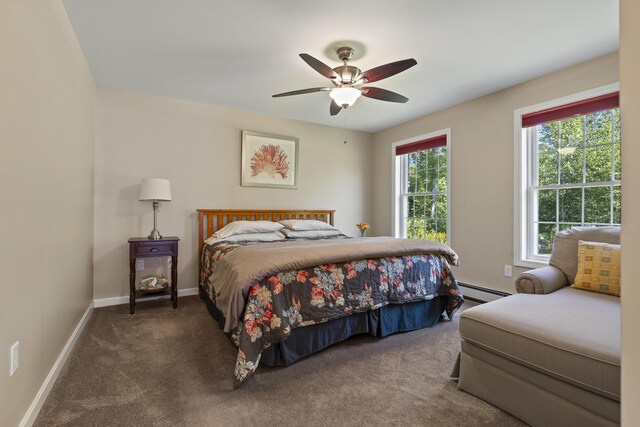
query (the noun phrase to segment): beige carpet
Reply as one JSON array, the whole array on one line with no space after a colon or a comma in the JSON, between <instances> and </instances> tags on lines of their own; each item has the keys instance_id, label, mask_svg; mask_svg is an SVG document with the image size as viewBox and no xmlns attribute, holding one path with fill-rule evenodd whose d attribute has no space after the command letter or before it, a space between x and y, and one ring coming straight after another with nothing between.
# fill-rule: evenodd
<instances>
[{"instance_id":1,"label":"beige carpet","mask_svg":"<svg viewBox=\"0 0 640 427\"><path fill-rule=\"evenodd\" d=\"M35 426L215 426L260 425L303 426L348 425L511 426L522 425L520 421L484 402L457 389L457 383L448 377L459 350L458 321L440 323L432 328L395 335L382 339L364 336L351 339L285 368L259 368L255 376L239 390L231 390L236 351L208 314L205 304L194 296L179 299L179 309L173 310L167 300L139 303L135 315L128 315L128 305L96 309L54 386L36 421Z\"/></svg>"}]
</instances>

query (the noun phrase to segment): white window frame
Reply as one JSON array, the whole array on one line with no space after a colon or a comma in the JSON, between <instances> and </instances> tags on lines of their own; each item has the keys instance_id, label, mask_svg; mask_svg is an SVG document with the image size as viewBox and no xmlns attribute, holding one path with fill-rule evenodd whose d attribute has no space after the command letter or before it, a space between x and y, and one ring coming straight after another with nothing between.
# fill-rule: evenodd
<instances>
[{"instance_id":1,"label":"white window frame","mask_svg":"<svg viewBox=\"0 0 640 427\"><path fill-rule=\"evenodd\" d=\"M531 228L528 223L528 218L533 218L535 206L528 206L529 194L531 183L531 172L529 168L529 160L533 153L527 152L527 128L522 128L522 117L528 114L616 92L620 89L619 82L534 105L518 109L514 111L514 196L514 265L522 267L535 268L548 265L548 257L530 255L530 248L533 237L530 232Z\"/></svg>"},{"instance_id":2,"label":"white window frame","mask_svg":"<svg viewBox=\"0 0 640 427\"><path fill-rule=\"evenodd\" d=\"M451 168L452 148L451 129L447 128L396 142L391 145L392 177L392 233L394 237L405 237L403 228L400 222L402 218L403 207L402 192L401 188L403 180L400 174L403 172L401 156L396 156L396 147L423 140L442 136L446 136L447 157L447 189L446 193L447 199L447 204L446 208L447 216L446 220L447 242L450 246L452 240L451 225Z\"/></svg>"}]
</instances>

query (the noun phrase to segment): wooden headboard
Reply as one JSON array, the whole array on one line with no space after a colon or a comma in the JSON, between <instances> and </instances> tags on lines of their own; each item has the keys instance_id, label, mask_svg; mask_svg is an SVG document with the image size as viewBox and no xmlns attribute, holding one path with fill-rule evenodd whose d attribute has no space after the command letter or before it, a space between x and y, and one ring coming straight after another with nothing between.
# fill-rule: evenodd
<instances>
[{"instance_id":1,"label":"wooden headboard","mask_svg":"<svg viewBox=\"0 0 640 427\"><path fill-rule=\"evenodd\" d=\"M230 222L241 220L254 221L262 220L273 221L277 221L287 219L310 219L322 221L334 226L334 214L335 210L237 210L215 209L197 209L199 222L198 228L199 232L198 245L199 243L199 254L201 260L203 242L214 233Z\"/></svg>"}]
</instances>

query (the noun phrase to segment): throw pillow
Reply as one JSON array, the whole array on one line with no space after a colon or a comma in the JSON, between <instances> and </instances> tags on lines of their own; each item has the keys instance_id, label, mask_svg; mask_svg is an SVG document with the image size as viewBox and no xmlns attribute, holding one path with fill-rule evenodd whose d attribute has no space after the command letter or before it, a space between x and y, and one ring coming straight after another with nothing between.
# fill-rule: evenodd
<instances>
[{"instance_id":1,"label":"throw pillow","mask_svg":"<svg viewBox=\"0 0 640 427\"><path fill-rule=\"evenodd\" d=\"M611 295L620 296L620 245L597 242L587 242L580 240L578 246L578 270L573 288L602 293Z\"/></svg>"}]
</instances>

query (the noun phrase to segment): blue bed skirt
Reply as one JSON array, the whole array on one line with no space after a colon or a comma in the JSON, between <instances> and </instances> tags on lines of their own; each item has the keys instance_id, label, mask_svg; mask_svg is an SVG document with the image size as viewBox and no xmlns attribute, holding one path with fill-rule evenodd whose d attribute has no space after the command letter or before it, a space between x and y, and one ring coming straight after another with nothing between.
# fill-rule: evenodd
<instances>
[{"instance_id":1,"label":"blue bed skirt","mask_svg":"<svg viewBox=\"0 0 640 427\"><path fill-rule=\"evenodd\" d=\"M430 327L436 324L441 319L446 303L446 297L437 297L433 299L403 304L390 304L379 309L361 313L356 313L324 323L293 329L287 339L270 347L263 351L260 361L260 365L273 366L287 366L307 356L359 334L368 334L373 336L382 337L398 332L403 332ZM204 298L209 312L218 322L221 330L224 326L224 318L209 297L201 288L200 293Z\"/></svg>"}]
</instances>

